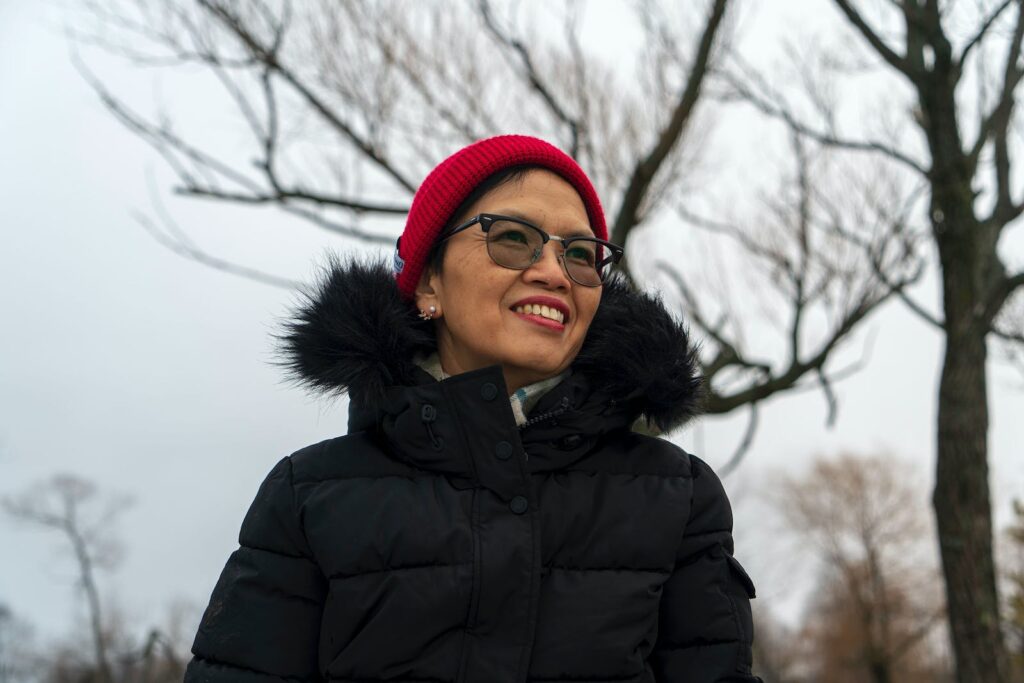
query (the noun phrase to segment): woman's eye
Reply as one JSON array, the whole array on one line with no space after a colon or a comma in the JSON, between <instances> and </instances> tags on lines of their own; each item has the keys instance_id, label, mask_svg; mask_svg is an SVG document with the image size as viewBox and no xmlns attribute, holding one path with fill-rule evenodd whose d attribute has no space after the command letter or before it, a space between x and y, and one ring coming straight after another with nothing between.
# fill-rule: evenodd
<instances>
[{"instance_id":1,"label":"woman's eye","mask_svg":"<svg viewBox=\"0 0 1024 683\"><path fill-rule=\"evenodd\" d=\"M504 232L500 235L499 240L523 243L527 243L527 236L521 231L512 229Z\"/></svg>"},{"instance_id":2,"label":"woman's eye","mask_svg":"<svg viewBox=\"0 0 1024 683\"><path fill-rule=\"evenodd\" d=\"M594 255L591 250L581 247L572 247L566 251L566 257L575 261L590 263L594 263Z\"/></svg>"}]
</instances>

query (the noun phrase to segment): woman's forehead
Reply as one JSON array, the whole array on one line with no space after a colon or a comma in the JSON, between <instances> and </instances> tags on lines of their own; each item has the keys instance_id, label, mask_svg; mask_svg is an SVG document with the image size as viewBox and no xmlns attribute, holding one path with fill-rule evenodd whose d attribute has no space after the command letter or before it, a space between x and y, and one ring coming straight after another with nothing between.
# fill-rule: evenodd
<instances>
[{"instance_id":1,"label":"woman's forehead","mask_svg":"<svg viewBox=\"0 0 1024 683\"><path fill-rule=\"evenodd\" d=\"M549 232L560 236L579 235L594 236L584 202L575 187L559 175L546 169L531 169L516 181L499 185L482 196L477 202L471 214L486 213L509 215L535 224Z\"/></svg>"},{"instance_id":2,"label":"woman's forehead","mask_svg":"<svg viewBox=\"0 0 1024 683\"><path fill-rule=\"evenodd\" d=\"M560 221L552 226L551 221L546 221L543 212L535 212L511 205L503 205L496 209L489 211L491 213L518 218L538 226L546 231L563 237L580 236L593 237L594 233L587 223L580 224L577 218L571 219L571 224Z\"/></svg>"}]
</instances>

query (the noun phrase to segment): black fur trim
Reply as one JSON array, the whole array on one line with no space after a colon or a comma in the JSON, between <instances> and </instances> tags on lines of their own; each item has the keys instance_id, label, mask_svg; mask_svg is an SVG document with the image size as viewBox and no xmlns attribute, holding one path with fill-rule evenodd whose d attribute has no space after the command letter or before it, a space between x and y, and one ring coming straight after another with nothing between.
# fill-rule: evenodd
<instances>
[{"instance_id":1,"label":"black fur trim","mask_svg":"<svg viewBox=\"0 0 1024 683\"><path fill-rule=\"evenodd\" d=\"M703 398L703 379L699 372L698 353L696 347L690 344L685 326L672 317L658 298L646 293L634 291L623 277L612 277L603 287L602 299L583 346L573 364L574 369L589 375L593 386L599 387L605 394L623 400L637 399L641 413L654 422L661 431L668 431L682 424L699 412Z\"/></svg>"},{"instance_id":2,"label":"black fur trim","mask_svg":"<svg viewBox=\"0 0 1024 683\"><path fill-rule=\"evenodd\" d=\"M380 405L388 386L413 384L418 370L412 359L417 352L436 349L432 323L420 320L413 304L401 298L386 259L359 260L354 258L343 261L332 255L316 286L306 292L284 325L284 332L277 336L282 362L291 379L323 394L348 392L354 401L367 405ZM619 276L604 284L601 303L572 369L587 376L591 386L603 394L632 405L664 432L680 425L700 411L703 381L699 374L696 349L690 344L684 325L672 317L657 297L635 291Z\"/></svg>"},{"instance_id":3,"label":"black fur trim","mask_svg":"<svg viewBox=\"0 0 1024 683\"><path fill-rule=\"evenodd\" d=\"M432 324L419 319L414 305L402 299L386 259L363 261L353 258L343 261L331 254L324 270L311 290L301 293L301 300L284 325L284 334L275 335L282 360L278 363L285 368L290 379L317 392L341 394L347 392L354 401L376 405L382 399L388 386L412 384L416 367L412 358L417 351L437 348Z\"/></svg>"}]
</instances>

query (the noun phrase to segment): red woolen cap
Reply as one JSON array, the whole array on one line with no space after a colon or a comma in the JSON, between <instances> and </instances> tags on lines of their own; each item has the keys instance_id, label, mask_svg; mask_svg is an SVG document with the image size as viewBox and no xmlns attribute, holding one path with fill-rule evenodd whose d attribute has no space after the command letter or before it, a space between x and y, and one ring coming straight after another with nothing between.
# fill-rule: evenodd
<instances>
[{"instance_id":1,"label":"red woolen cap","mask_svg":"<svg viewBox=\"0 0 1024 683\"><path fill-rule=\"evenodd\" d=\"M393 265L399 292L407 301L412 299L432 247L454 212L478 184L493 174L508 167L522 165L537 165L558 174L573 186L580 196L586 209L591 228L597 238L608 240L603 208L589 179L575 160L554 146L538 138L519 135L502 135L478 141L463 148L443 161L428 174L415 194L405 227L396 247Z\"/></svg>"}]
</instances>

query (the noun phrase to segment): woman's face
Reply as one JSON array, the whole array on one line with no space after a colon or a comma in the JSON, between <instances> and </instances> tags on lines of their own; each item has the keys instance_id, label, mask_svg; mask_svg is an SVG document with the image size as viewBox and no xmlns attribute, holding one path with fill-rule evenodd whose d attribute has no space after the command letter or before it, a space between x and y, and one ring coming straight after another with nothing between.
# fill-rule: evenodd
<instances>
[{"instance_id":1,"label":"woman's face","mask_svg":"<svg viewBox=\"0 0 1024 683\"><path fill-rule=\"evenodd\" d=\"M485 233L476 225L449 238L441 274L425 272L416 293L416 304L421 311L435 305L439 357L446 373L453 375L497 364L502 365L509 392L564 371L576 357L600 302L602 287L585 287L569 279L557 258L561 253L561 244L550 240L544 247L542 257L526 270L515 270L496 265L488 255ZM576 235L593 235L582 199L568 182L552 172L538 169L529 171L520 182L510 181L490 191L473 204L461 219L484 213L504 214L524 218L550 234L565 237ZM549 308L558 307L566 317L562 324L538 315L521 313L515 310L536 297L547 301Z\"/></svg>"}]
</instances>

